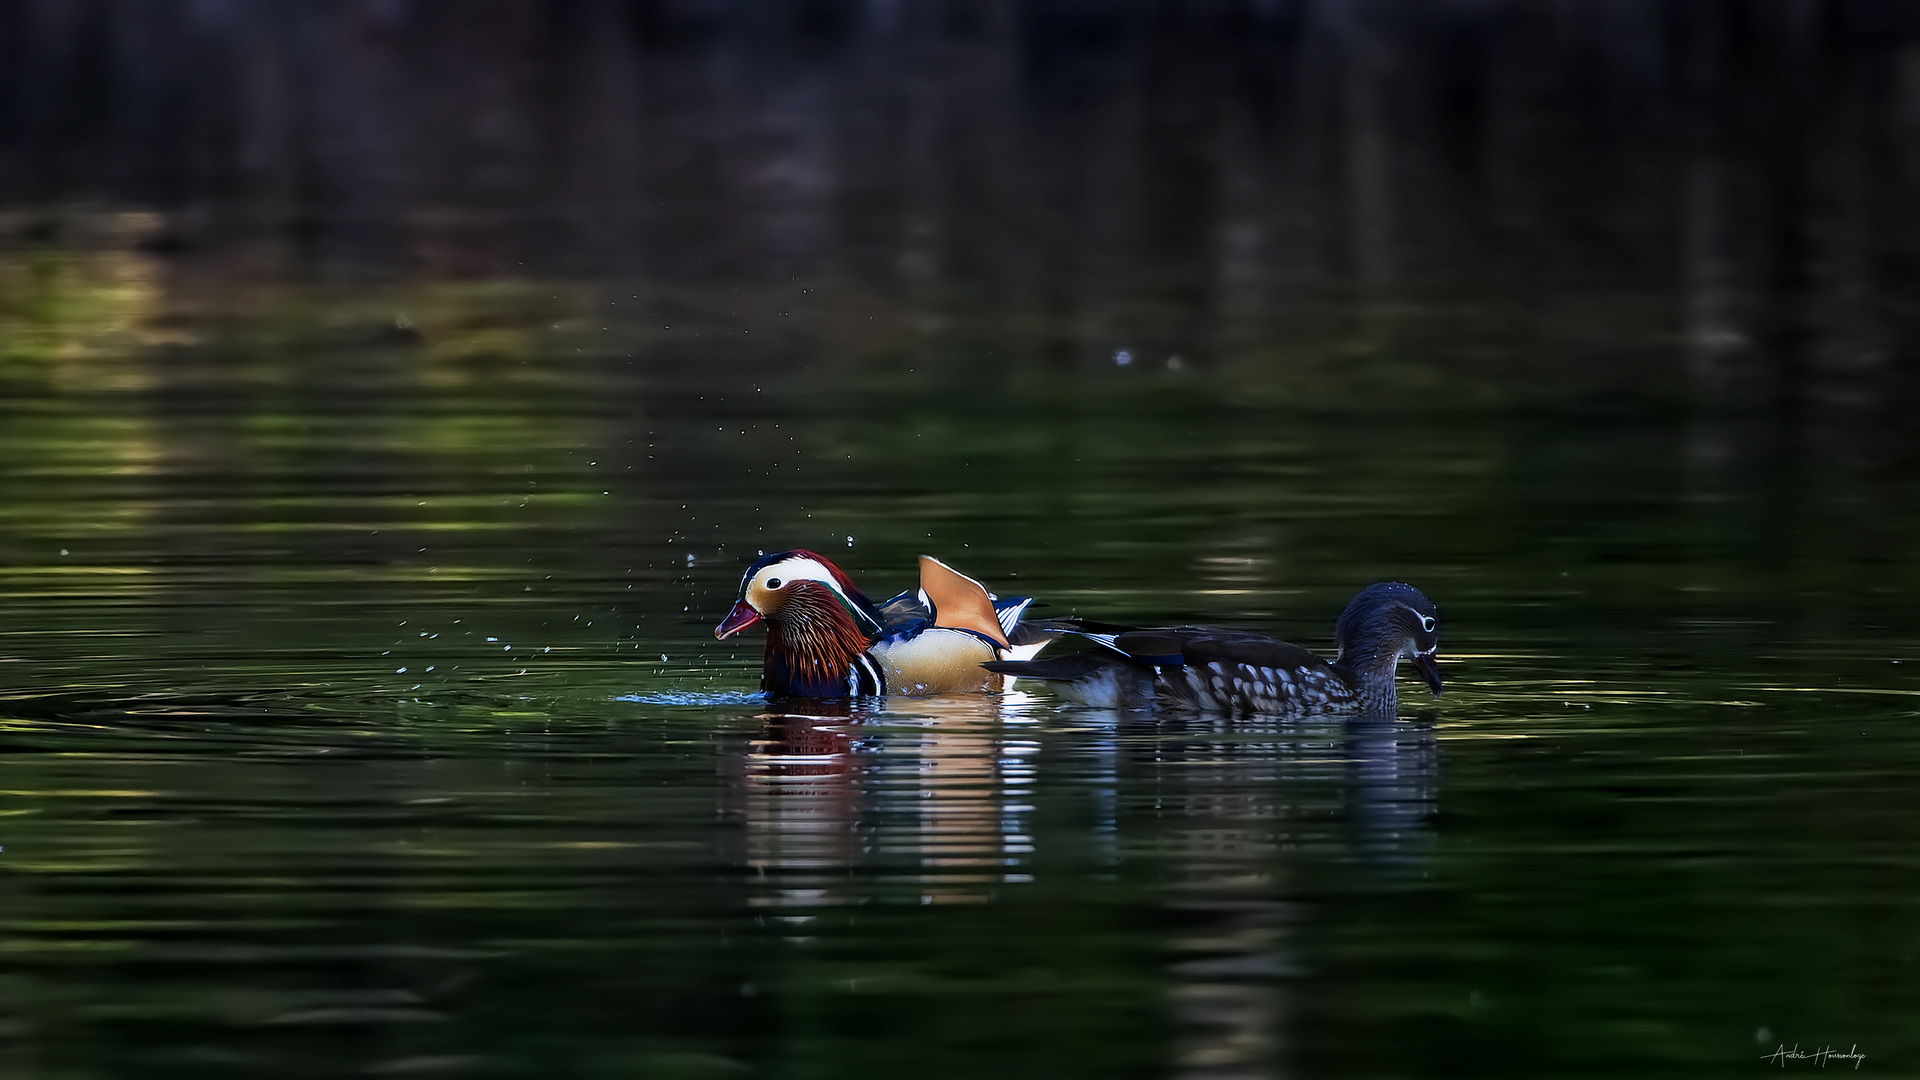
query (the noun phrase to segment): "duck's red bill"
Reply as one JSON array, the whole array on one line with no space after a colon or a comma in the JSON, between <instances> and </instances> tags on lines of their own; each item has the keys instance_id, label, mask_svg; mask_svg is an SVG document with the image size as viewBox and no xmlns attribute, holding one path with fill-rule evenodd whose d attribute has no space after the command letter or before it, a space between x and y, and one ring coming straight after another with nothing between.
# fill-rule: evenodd
<instances>
[{"instance_id":1,"label":"duck's red bill","mask_svg":"<svg viewBox=\"0 0 1920 1080\"><path fill-rule=\"evenodd\" d=\"M717 639L724 639L760 621L761 615L744 600L739 600L715 630L714 634Z\"/></svg>"},{"instance_id":2,"label":"duck's red bill","mask_svg":"<svg viewBox=\"0 0 1920 1080\"><path fill-rule=\"evenodd\" d=\"M1442 680L1434 655L1429 652L1418 654L1412 657L1412 664L1436 698L1442 695Z\"/></svg>"}]
</instances>

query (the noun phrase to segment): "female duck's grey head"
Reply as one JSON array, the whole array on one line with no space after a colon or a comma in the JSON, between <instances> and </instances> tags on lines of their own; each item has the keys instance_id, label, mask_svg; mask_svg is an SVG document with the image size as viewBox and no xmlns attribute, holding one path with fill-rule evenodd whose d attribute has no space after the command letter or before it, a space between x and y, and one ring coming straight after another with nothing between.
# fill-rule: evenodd
<instances>
[{"instance_id":1,"label":"female duck's grey head","mask_svg":"<svg viewBox=\"0 0 1920 1080\"><path fill-rule=\"evenodd\" d=\"M1355 596L1336 622L1335 639L1339 652L1336 664L1354 673L1363 683L1383 678L1390 684L1399 658L1408 658L1436 697L1442 693L1441 677L1435 661L1439 630L1436 606L1419 589L1401 582L1383 582L1368 586Z\"/></svg>"}]
</instances>

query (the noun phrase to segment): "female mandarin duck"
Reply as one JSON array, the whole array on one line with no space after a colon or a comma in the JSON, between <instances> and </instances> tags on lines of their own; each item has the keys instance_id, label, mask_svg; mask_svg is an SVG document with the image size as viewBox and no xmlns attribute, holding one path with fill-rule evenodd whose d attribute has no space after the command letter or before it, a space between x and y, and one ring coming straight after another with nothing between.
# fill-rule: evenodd
<instances>
[{"instance_id":1,"label":"female mandarin duck","mask_svg":"<svg viewBox=\"0 0 1920 1080\"><path fill-rule=\"evenodd\" d=\"M904 592L877 606L860 592L842 570L818 554L799 548L762 557L746 570L736 603L714 632L722 640L758 622L767 626L762 688L778 696L838 698L887 693L911 695L999 690L1004 680L981 666L985 661L1028 659L1060 631L1019 621L1032 598L995 599L982 585L929 556L920 556L920 590Z\"/></svg>"},{"instance_id":2,"label":"female mandarin duck","mask_svg":"<svg viewBox=\"0 0 1920 1080\"><path fill-rule=\"evenodd\" d=\"M1435 658L1438 641L1437 609L1427 597L1410 584L1387 582L1367 586L1349 603L1335 624L1336 658L1329 664L1304 648L1250 632L1192 627L1154 628L1113 627L1073 619L1078 633L1101 646L1063 657L1032 661L993 661L984 665L996 673L1047 680L1062 694L1081 703L1108 708L1145 708L1160 705L1210 711L1286 714L1329 711L1390 712L1398 706L1395 677L1398 661L1406 657L1437 698L1443 688Z\"/></svg>"}]
</instances>

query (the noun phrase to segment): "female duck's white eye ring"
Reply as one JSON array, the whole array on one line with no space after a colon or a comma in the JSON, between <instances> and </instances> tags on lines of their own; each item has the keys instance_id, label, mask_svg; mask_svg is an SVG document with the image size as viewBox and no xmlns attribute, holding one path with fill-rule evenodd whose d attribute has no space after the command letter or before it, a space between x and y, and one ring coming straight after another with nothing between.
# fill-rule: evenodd
<instances>
[{"instance_id":1,"label":"female duck's white eye ring","mask_svg":"<svg viewBox=\"0 0 1920 1080\"><path fill-rule=\"evenodd\" d=\"M782 584L782 580L777 577L767 579L765 587L769 589L779 589Z\"/></svg>"},{"instance_id":2,"label":"female duck's white eye ring","mask_svg":"<svg viewBox=\"0 0 1920 1080\"><path fill-rule=\"evenodd\" d=\"M1423 631L1430 633L1434 631L1436 623L1432 617L1421 615L1420 618Z\"/></svg>"}]
</instances>

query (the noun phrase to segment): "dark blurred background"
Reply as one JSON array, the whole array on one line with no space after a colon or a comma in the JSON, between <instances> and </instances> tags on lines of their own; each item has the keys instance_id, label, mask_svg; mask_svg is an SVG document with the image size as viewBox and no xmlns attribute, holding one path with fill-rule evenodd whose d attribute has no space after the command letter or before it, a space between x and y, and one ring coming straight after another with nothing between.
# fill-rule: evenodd
<instances>
[{"instance_id":1,"label":"dark blurred background","mask_svg":"<svg viewBox=\"0 0 1920 1080\"><path fill-rule=\"evenodd\" d=\"M530 274L779 289L826 276L874 294L1060 312L1155 311L1150 336L1192 354L1311 290L1492 289L1659 295L1658 310L1593 308L1593 320L1644 319L1681 339L1695 390L1751 404L1800 397L1857 405L1909 392L1920 230L1920 7L1891 0L1196 0L1186 3L1089 0L287 0L0 0L0 198L13 239L62 228L62 210L108 207L158 211L139 226L148 251L321 276Z\"/></svg>"},{"instance_id":2,"label":"dark blurred background","mask_svg":"<svg viewBox=\"0 0 1920 1080\"><path fill-rule=\"evenodd\" d=\"M1494 507L1461 516L1461 564L1493 557L1471 531L1531 514L1572 488L1709 505L1751 495L1713 542L1763 546L1779 521L1822 521L1842 549L1884 525L1915 465L1920 265L1920 6L1883 0L1198 0L1191 2L864 0L303 0L0 0L0 253L0 325L17 387L89 412L69 391L124 384L175 413L239 377L286 388L273 405L242 399L234 416L284 413L290 426L389 405L396 435L499 456L499 474L538 467L582 498L622 493L567 455L592 449L669 509L717 492L716 475L754 478L736 501L695 523L649 519L642 548L694 528L717 539L766 533L817 544L855 530L804 516L847 489L879 491L862 523L900 521L900 498L977 492L974 538L1016 518L1003 493L1086 489L1069 464L1089 437L1131 448L1159 391L1144 383L1106 405L1088 376L1139 359L1191 399L1167 438L1208 446L1196 418L1230 413L1256 439L1273 408L1335 409L1329 428L1309 428L1310 462L1346 498L1362 458L1391 462L1412 414L1452 410L1431 453L1462 453L1479 431L1500 442L1425 494L1479 486ZM983 475L976 446L885 473L889 496L843 451L855 443L897 462L933 424L994 447L1054 465ZM797 423L823 496L771 482ZM259 423L236 424L197 464L259 459ZM117 375L46 359L71 354L131 358ZM1112 484L1140 489L1142 469L1191 467L1161 451ZM437 430L423 418L457 413L492 429ZM541 380L558 395L539 420L525 409ZM1026 511L1057 530L1068 518L1051 502ZM1896 528L1868 546L1883 561L1901 546ZM935 399L988 423L910 408ZM958 542L912 524L896 541ZM419 466L379 464L404 489ZM1794 558L1831 562L1834 550L1813 543Z\"/></svg>"}]
</instances>

